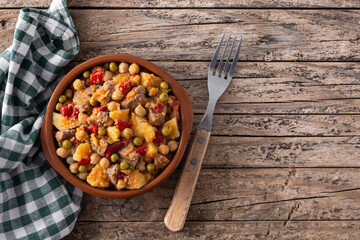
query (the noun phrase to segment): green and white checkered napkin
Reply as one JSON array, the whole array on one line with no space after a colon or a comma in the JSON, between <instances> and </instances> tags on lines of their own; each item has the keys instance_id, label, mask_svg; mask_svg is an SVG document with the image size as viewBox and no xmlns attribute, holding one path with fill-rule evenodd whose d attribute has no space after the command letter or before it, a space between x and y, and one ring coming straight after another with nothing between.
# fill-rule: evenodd
<instances>
[{"instance_id":1,"label":"green and white checkered napkin","mask_svg":"<svg viewBox=\"0 0 360 240\"><path fill-rule=\"evenodd\" d=\"M63 77L66 65L78 53L80 46L78 36L66 5L65 1L54 0L47 12L29 8L21 9L16 27L12 46L0 55L0 109L1 113L0 140L0 239L59 239L70 233L73 228L81 206L82 192L68 183L53 170L46 160L41 150L39 135L44 114L50 97L59 80Z\"/></svg>"}]
</instances>

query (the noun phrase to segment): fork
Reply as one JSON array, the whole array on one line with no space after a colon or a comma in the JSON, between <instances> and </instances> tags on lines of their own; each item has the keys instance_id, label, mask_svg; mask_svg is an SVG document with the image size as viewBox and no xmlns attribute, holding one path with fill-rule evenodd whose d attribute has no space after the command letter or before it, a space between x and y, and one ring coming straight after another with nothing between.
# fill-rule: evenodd
<instances>
[{"instance_id":1,"label":"fork","mask_svg":"<svg viewBox=\"0 0 360 240\"><path fill-rule=\"evenodd\" d=\"M183 166L174 194L172 201L164 219L165 226L170 230L174 232L179 231L183 228L188 212L196 185L204 156L209 142L211 131L212 119L216 103L219 98L227 88L233 76L239 56L242 40L240 39L231 67L228 68L231 57L236 41L236 36L234 39L229 52L228 57L223 68L222 67L228 46L231 39L231 34L227 39L224 51L221 57L215 73L215 68L220 51L225 36L225 32L222 36L212 59L208 73L208 81L209 101L205 113L196 130L190 149Z\"/></svg>"}]
</instances>

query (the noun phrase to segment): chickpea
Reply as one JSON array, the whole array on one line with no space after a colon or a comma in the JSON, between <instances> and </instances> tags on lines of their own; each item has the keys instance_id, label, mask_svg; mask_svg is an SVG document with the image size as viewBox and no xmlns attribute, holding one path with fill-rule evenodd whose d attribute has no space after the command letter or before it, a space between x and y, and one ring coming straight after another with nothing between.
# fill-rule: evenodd
<instances>
[{"instance_id":1,"label":"chickpea","mask_svg":"<svg viewBox=\"0 0 360 240\"><path fill-rule=\"evenodd\" d=\"M154 88L154 87L150 89L148 94L150 95L148 96L156 96L158 93L158 88Z\"/></svg>"},{"instance_id":2,"label":"chickpea","mask_svg":"<svg viewBox=\"0 0 360 240\"><path fill-rule=\"evenodd\" d=\"M133 63L129 66L129 70L130 74L135 74L139 73L139 65L135 63Z\"/></svg>"},{"instance_id":3,"label":"chickpea","mask_svg":"<svg viewBox=\"0 0 360 240\"><path fill-rule=\"evenodd\" d=\"M119 179L117 182L116 187L117 190L120 190L125 188L126 186L126 184L124 180L123 179Z\"/></svg>"},{"instance_id":4,"label":"chickpea","mask_svg":"<svg viewBox=\"0 0 360 240\"><path fill-rule=\"evenodd\" d=\"M86 180L86 179L88 175L88 173L86 172L84 173L78 173L77 176L79 178L82 180Z\"/></svg>"},{"instance_id":5,"label":"chickpea","mask_svg":"<svg viewBox=\"0 0 360 240\"><path fill-rule=\"evenodd\" d=\"M110 162L107 158L103 157L100 161L99 164L101 168L106 169L110 166Z\"/></svg>"},{"instance_id":6,"label":"chickpea","mask_svg":"<svg viewBox=\"0 0 360 240\"><path fill-rule=\"evenodd\" d=\"M96 153L92 153L90 156L90 164L96 165L94 164L96 164L101 160L101 156L100 155Z\"/></svg>"},{"instance_id":7,"label":"chickpea","mask_svg":"<svg viewBox=\"0 0 360 240\"><path fill-rule=\"evenodd\" d=\"M120 104L114 101L113 101L109 103L107 107L110 112L115 110L119 110L120 108Z\"/></svg>"},{"instance_id":8,"label":"chickpea","mask_svg":"<svg viewBox=\"0 0 360 240\"><path fill-rule=\"evenodd\" d=\"M79 113L78 115L78 119L81 124L87 125L87 119L90 117L85 113Z\"/></svg>"},{"instance_id":9,"label":"chickpea","mask_svg":"<svg viewBox=\"0 0 360 240\"><path fill-rule=\"evenodd\" d=\"M86 141L84 140L88 139L89 135L88 134L85 130L81 129L77 131L75 135L76 139L78 139L80 141Z\"/></svg>"},{"instance_id":10,"label":"chickpea","mask_svg":"<svg viewBox=\"0 0 360 240\"><path fill-rule=\"evenodd\" d=\"M167 144L169 148L170 153L171 152L175 151L178 147L178 142L177 142L173 140L172 140L167 143Z\"/></svg>"},{"instance_id":11,"label":"chickpea","mask_svg":"<svg viewBox=\"0 0 360 240\"><path fill-rule=\"evenodd\" d=\"M105 80L103 81L107 81L111 80L114 75L111 71L105 71L103 79Z\"/></svg>"},{"instance_id":12,"label":"chickpea","mask_svg":"<svg viewBox=\"0 0 360 240\"><path fill-rule=\"evenodd\" d=\"M70 149L66 149L62 147L61 147L57 149L56 152L58 156L62 158L66 158L70 153Z\"/></svg>"},{"instance_id":13,"label":"chickpea","mask_svg":"<svg viewBox=\"0 0 360 240\"><path fill-rule=\"evenodd\" d=\"M161 154L163 155L167 155L169 152L169 146L164 144L161 144L158 149Z\"/></svg>"},{"instance_id":14,"label":"chickpea","mask_svg":"<svg viewBox=\"0 0 360 240\"><path fill-rule=\"evenodd\" d=\"M126 128L121 132L121 136L126 139L130 139L133 135L133 132L131 128Z\"/></svg>"},{"instance_id":15,"label":"chickpea","mask_svg":"<svg viewBox=\"0 0 360 240\"><path fill-rule=\"evenodd\" d=\"M123 62L121 63L120 63L119 67L119 71L120 73L124 73L128 72L129 68L129 67L128 63Z\"/></svg>"},{"instance_id":16,"label":"chickpea","mask_svg":"<svg viewBox=\"0 0 360 240\"><path fill-rule=\"evenodd\" d=\"M75 90L79 90L78 91L83 89L85 85L85 82L80 80L81 79L77 79L73 82L73 86Z\"/></svg>"},{"instance_id":17,"label":"chickpea","mask_svg":"<svg viewBox=\"0 0 360 240\"><path fill-rule=\"evenodd\" d=\"M65 96L69 99L71 99L73 95L73 93L71 89L66 89L65 92Z\"/></svg>"},{"instance_id":18,"label":"chickpea","mask_svg":"<svg viewBox=\"0 0 360 240\"><path fill-rule=\"evenodd\" d=\"M112 126L114 124L114 120L110 118L104 123L104 127Z\"/></svg>"},{"instance_id":19,"label":"chickpea","mask_svg":"<svg viewBox=\"0 0 360 240\"><path fill-rule=\"evenodd\" d=\"M72 171L70 172L75 174L78 173L78 166L76 162L73 163L69 165L69 170Z\"/></svg>"},{"instance_id":20,"label":"chickpea","mask_svg":"<svg viewBox=\"0 0 360 240\"><path fill-rule=\"evenodd\" d=\"M112 100L118 101L122 100L123 96L122 92L118 89L116 89L112 94L111 99L112 97Z\"/></svg>"},{"instance_id":21,"label":"chickpea","mask_svg":"<svg viewBox=\"0 0 360 240\"><path fill-rule=\"evenodd\" d=\"M146 111L144 107L143 107L139 104L135 109L135 111L134 109L136 115L143 117L146 115Z\"/></svg>"},{"instance_id":22,"label":"chickpea","mask_svg":"<svg viewBox=\"0 0 360 240\"><path fill-rule=\"evenodd\" d=\"M135 76L131 75L130 78L130 79L132 86L136 86L140 84L140 75L136 74Z\"/></svg>"},{"instance_id":23,"label":"chickpea","mask_svg":"<svg viewBox=\"0 0 360 240\"><path fill-rule=\"evenodd\" d=\"M70 156L66 158L66 161L69 165L73 163L74 161L72 156Z\"/></svg>"}]
</instances>

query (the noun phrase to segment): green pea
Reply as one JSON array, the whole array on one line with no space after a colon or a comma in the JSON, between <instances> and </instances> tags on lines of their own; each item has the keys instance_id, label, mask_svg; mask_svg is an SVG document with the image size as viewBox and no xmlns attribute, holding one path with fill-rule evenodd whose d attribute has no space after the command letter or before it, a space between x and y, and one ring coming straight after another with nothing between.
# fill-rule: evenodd
<instances>
[{"instance_id":1,"label":"green pea","mask_svg":"<svg viewBox=\"0 0 360 240\"><path fill-rule=\"evenodd\" d=\"M98 105L98 103L95 99L91 98L90 98L89 102L91 106L93 106L94 107Z\"/></svg>"},{"instance_id":2,"label":"green pea","mask_svg":"<svg viewBox=\"0 0 360 240\"><path fill-rule=\"evenodd\" d=\"M57 103L55 109L57 110L55 111L60 111L60 110L62 106L62 104L61 103Z\"/></svg>"},{"instance_id":3,"label":"green pea","mask_svg":"<svg viewBox=\"0 0 360 240\"><path fill-rule=\"evenodd\" d=\"M111 62L109 65L109 67L110 71L115 72L118 70L118 67L116 63L115 62Z\"/></svg>"},{"instance_id":4,"label":"green pea","mask_svg":"<svg viewBox=\"0 0 360 240\"><path fill-rule=\"evenodd\" d=\"M98 131L98 135L102 136L106 135L106 129L102 127L103 128L99 128Z\"/></svg>"},{"instance_id":5,"label":"green pea","mask_svg":"<svg viewBox=\"0 0 360 240\"><path fill-rule=\"evenodd\" d=\"M115 162L119 160L119 155L117 153L113 153L110 158L111 161L114 162Z\"/></svg>"},{"instance_id":6,"label":"green pea","mask_svg":"<svg viewBox=\"0 0 360 240\"><path fill-rule=\"evenodd\" d=\"M162 83L161 81L160 88L163 90L168 90L169 88L169 84L167 82L163 81Z\"/></svg>"},{"instance_id":7,"label":"green pea","mask_svg":"<svg viewBox=\"0 0 360 240\"><path fill-rule=\"evenodd\" d=\"M168 100L168 94L166 92L162 92L159 97L160 101L165 102L169 101Z\"/></svg>"},{"instance_id":8,"label":"green pea","mask_svg":"<svg viewBox=\"0 0 360 240\"><path fill-rule=\"evenodd\" d=\"M120 168L123 170L125 170L129 168L129 164L125 161L122 161L120 164Z\"/></svg>"},{"instance_id":9,"label":"green pea","mask_svg":"<svg viewBox=\"0 0 360 240\"><path fill-rule=\"evenodd\" d=\"M90 77L91 72L90 71L87 71L83 72L83 78L87 79L88 78Z\"/></svg>"},{"instance_id":10,"label":"green pea","mask_svg":"<svg viewBox=\"0 0 360 240\"><path fill-rule=\"evenodd\" d=\"M137 146L141 146L143 143L143 139L139 137L135 137L133 141L133 143Z\"/></svg>"},{"instance_id":11,"label":"green pea","mask_svg":"<svg viewBox=\"0 0 360 240\"><path fill-rule=\"evenodd\" d=\"M62 142L62 146L66 149L70 149L72 146L72 145L71 141L67 140L65 140Z\"/></svg>"},{"instance_id":12,"label":"green pea","mask_svg":"<svg viewBox=\"0 0 360 240\"><path fill-rule=\"evenodd\" d=\"M171 134L172 132L172 128L169 126L163 126L161 130L162 134L162 135L167 136Z\"/></svg>"},{"instance_id":13,"label":"green pea","mask_svg":"<svg viewBox=\"0 0 360 240\"><path fill-rule=\"evenodd\" d=\"M152 163L148 163L147 166L148 173L149 171L150 173L154 171L155 169L155 165Z\"/></svg>"},{"instance_id":14,"label":"green pea","mask_svg":"<svg viewBox=\"0 0 360 240\"><path fill-rule=\"evenodd\" d=\"M65 95L62 95L60 96L58 101L61 103L64 103L67 99Z\"/></svg>"},{"instance_id":15,"label":"green pea","mask_svg":"<svg viewBox=\"0 0 360 240\"><path fill-rule=\"evenodd\" d=\"M83 173L87 172L87 169L85 165L81 165L78 167L78 171L81 173Z\"/></svg>"}]
</instances>

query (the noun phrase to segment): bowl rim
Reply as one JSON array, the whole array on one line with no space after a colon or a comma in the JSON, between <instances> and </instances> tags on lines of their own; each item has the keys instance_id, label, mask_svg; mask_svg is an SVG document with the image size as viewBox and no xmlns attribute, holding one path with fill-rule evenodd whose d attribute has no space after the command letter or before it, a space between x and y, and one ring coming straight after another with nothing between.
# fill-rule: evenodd
<instances>
[{"instance_id":1,"label":"bowl rim","mask_svg":"<svg viewBox=\"0 0 360 240\"><path fill-rule=\"evenodd\" d=\"M59 174L73 185L86 193L103 198L111 198L115 199L133 197L144 193L152 189L167 179L174 171L180 162L184 154L187 143L189 141L191 130L193 123L193 114L190 101L185 91L177 81L166 72L153 63L142 58L131 55L123 54L108 54L95 57L77 65L66 74L60 81L52 94L47 107L42 125L41 134L41 141L42 147L45 157L50 164ZM64 161L57 156L56 151L56 147L54 137L48 137L53 135L52 113L54 112L55 106L59 97L71 82L84 71L101 64L112 61L117 62L121 62L136 63L140 66L145 68L161 78L169 84L173 92L180 104L181 126L181 133L178 150L169 164L157 177L140 189L118 191L120 190L107 190L93 187L70 172Z\"/></svg>"}]
</instances>

